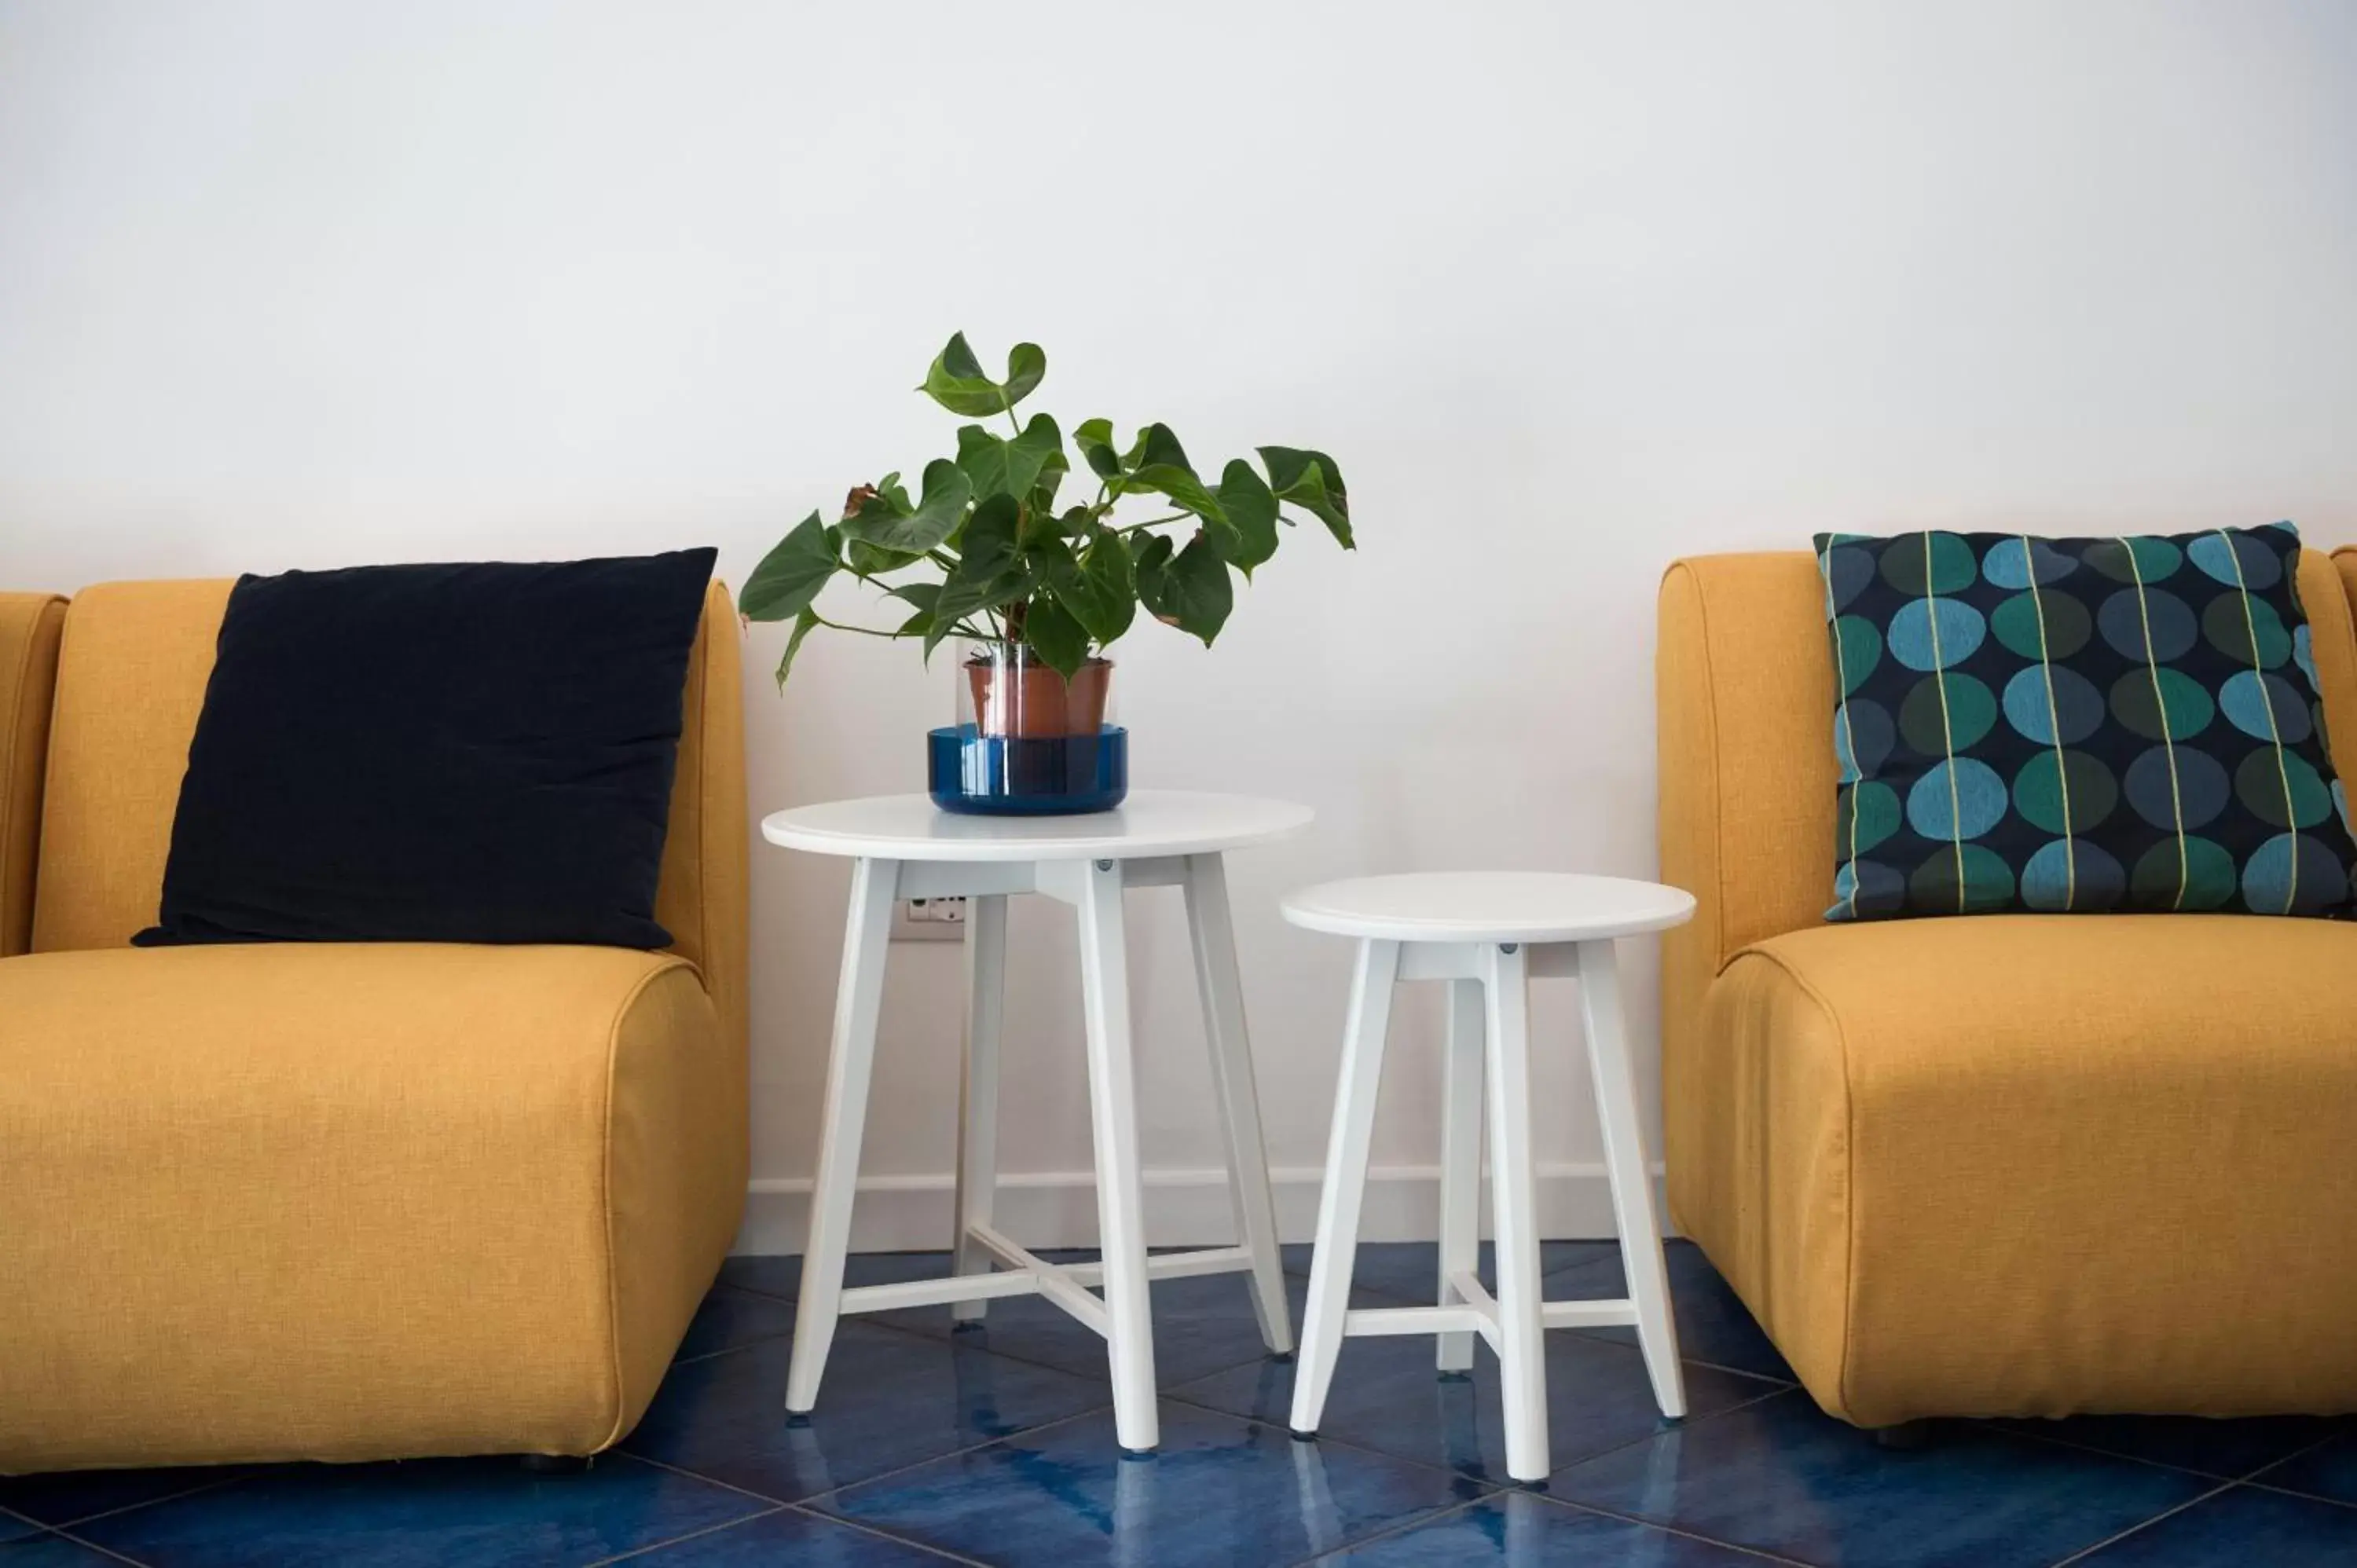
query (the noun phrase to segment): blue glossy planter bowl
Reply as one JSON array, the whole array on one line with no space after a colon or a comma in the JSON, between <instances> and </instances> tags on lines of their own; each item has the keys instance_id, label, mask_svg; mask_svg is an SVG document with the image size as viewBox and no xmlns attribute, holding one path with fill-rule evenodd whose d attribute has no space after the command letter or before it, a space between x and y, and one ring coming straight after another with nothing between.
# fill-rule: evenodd
<instances>
[{"instance_id":1,"label":"blue glossy planter bowl","mask_svg":"<svg viewBox=\"0 0 2357 1568\"><path fill-rule=\"evenodd\" d=\"M1127 791L1126 729L1106 725L1095 736L1026 738L982 736L974 725L931 729L928 740L929 789L932 800L944 811L975 814L1017 815L1082 814L1108 811L1121 803Z\"/></svg>"}]
</instances>

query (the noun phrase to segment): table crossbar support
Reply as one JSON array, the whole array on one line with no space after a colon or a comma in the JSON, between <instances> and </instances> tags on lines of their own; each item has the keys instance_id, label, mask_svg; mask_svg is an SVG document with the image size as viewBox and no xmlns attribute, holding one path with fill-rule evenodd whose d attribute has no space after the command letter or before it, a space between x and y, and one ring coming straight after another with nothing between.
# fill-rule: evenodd
<instances>
[{"instance_id":1,"label":"table crossbar support","mask_svg":"<svg viewBox=\"0 0 2357 1568\"><path fill-rule=\"evenodd\" d=\"M1029 1276L1038 1293L1103 1337L1110 1334L1110 1319L1105 1302L1082 1286L1067 1267L1043 1260L989 1226L976 1224L968 1234L1014 1273ZM999 1275L981 1275L979 1279L1006 1277Z\"/></svg>"}]
</instances>

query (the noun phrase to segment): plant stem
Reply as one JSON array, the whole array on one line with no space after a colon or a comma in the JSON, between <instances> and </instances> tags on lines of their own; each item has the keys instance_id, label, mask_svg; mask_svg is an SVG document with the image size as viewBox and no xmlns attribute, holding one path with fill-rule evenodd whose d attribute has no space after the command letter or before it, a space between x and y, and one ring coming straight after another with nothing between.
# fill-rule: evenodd
<instances>
[{"instance_id":1,"label":"plant stem","mask_svg":"<svg viewBox=\"0 0 2357 1568\"><path fill-rule=\"evenodd\" d=\"M813 612L813 618L816 624L834 629L890 639L901 637L900 633L835 622Z\"/></svg>"},{"instance_id":2,"label":"plant stem","mask_svg":"<svg viewBox=\"0 0 2357 1568\"><path fill-rule=\"evenodd\" d=\"M1111 530L1116 534L1125 534L1190 518L1195 514L1183 511L1122 526Z\"/></svg>"}]
</instances>

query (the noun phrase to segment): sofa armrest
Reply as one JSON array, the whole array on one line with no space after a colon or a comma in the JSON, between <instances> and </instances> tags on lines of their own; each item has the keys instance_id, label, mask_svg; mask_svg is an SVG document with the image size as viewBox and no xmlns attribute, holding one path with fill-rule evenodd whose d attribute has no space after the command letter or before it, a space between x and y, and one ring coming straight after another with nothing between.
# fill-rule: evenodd
<instances>
[{"instance_id":1,"label":"sofa armrest","mask_svg":"<svg viewBox=\"0 0 2357 1568\"><path fill-rule=\"evenodd\" d=\"M0 593L0 958L27 951L33 906L34 880L52 703L66 601L58 596L34 593Z\"/></svg>"}]
</instances>

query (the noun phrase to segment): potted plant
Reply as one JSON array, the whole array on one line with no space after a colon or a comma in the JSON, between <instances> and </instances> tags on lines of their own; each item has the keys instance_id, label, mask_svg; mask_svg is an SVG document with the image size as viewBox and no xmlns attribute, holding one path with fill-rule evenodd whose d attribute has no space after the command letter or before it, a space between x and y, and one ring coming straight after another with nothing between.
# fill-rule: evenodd
<instances>
[{"instance_id":1,"label":"potted plant","mask_svg":"<svg viewBox=\"0 0 2357 1568\"><path fill-rule=\"evenodd\" d=\"M976 422L958 428L956 455L927 463L913 496L897 471L851 490L837 521L813 511L768 553L743 585L738 609L748 621L793 621L777 676L781 690L804 637L818 627L920 641L927 660L944 639L960 639L959 724L932 733L929 770L934 798L950 810L1028 813L1108 809L1125 789L1125 731L1107 722L1113 663L1103 651L1129 629L1139 609L1211 645L1233 607L1232 571L1246 578L1275 552L1291 507L1318 520L1345 549L1354 548L1344 481L1333 459L1316 450L1262 446L1260 468L1238 457L1224 464L1215 483L1200 476L1167 424L1148 424L1123 446L1107 419L1085 420L1070 434L1094 496L1057 504L1073 467L1060 425L1047 413L1015 413L1045 377L1046 357L1037 344L1017 344L1002 380L988 378L961 333L933 360L920 389L950 412L974 420L1006 420L1005 433ZM820 614L814 601L837 575L846 575L898 603L896 626L848 626Z\"/></svg>"}]
</instances>

